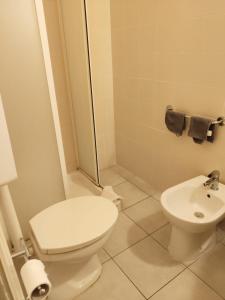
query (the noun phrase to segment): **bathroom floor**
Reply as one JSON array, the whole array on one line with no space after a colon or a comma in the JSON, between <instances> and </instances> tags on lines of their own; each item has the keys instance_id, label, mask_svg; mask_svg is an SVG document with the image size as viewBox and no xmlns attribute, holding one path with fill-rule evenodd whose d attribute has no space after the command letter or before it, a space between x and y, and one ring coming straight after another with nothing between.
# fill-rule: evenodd
<instances>
[{"instance_id":1,"label":"bathroom floor","mask_svg":"<svg viewBox=\"0 0 225 300\"><path fill-rule=\"evenodd\" d=\"M99 254L100 258L103 263L103 272L99 280L84 293L77 297L76 300L123 300L127 299L132 300L140 300L144 299L159 300L166 300L170 299L177 300L197 300L201 299L208 300L214 300L225 299L225 223L220 225L217 231L218 244L209 252L204 254L196 261L190 265L184 265L172 260L167 250L168 238L169 240L170 227L162 213L159 202L159 193L153 190L147 194L123 178L113 168L102 171L102 182L106 185L113 185L115 191L123 197L123 209L120 213L119 220L111 237L103 249Z\"/></svg>"}]
</instances>

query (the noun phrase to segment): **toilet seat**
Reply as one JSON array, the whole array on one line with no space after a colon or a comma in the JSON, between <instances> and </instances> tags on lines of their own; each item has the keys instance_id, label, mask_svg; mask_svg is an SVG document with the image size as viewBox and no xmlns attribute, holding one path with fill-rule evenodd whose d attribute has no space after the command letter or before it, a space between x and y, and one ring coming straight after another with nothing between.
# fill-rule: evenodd
<instances>
[{"instance_id":1,"label":"toilet seat","mask_svg":"<svg viewBox=\"0 0 225 300\"><path fill-rule=\"evenodd\" d=\"M32 218L29 223L33 235L41 252L47 254L57 254L70 252L84 247L90 245L108 233L116 222L118 215L118 211L115 205L108 199L96 196L87 196L83 197L74 198L60 202L46 209Z\"/></svg>"}]
</instances>

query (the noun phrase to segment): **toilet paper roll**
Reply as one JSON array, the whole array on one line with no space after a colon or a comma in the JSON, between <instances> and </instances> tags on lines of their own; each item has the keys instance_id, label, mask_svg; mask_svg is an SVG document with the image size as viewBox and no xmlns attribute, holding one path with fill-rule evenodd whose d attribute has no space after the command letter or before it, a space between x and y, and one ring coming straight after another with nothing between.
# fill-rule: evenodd
<instances>
[{"instance_id":1,"label":"toilet paper roll","mask_svg":"<svg viewBox=\"0 0 225 300\"><path fill-rule=\"evenodd\" d=\"M51 288L51 284L45 271L45 267L43 263L39 260L35 259L31 259L33 260L28 260L22 267L20 272L28 297L28 299L32 300L37 299L37 300L46 299L50 292Z\"/></svg>"}]
</instances>

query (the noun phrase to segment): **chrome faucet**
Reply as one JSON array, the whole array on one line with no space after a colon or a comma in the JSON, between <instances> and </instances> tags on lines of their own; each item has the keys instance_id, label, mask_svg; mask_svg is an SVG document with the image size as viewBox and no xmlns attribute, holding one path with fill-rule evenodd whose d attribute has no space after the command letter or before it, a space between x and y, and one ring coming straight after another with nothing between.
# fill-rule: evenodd
<instances>
[{"instance_id":1,"label":"chrome faucet","mask_svg":"<svg viewBox=\"0 0 225 300\"><path fill-rule=\"evenodd\" d=\"M212 171L208 176L209 178L203 185L206 187L208 187L213 190L217 190L219 189L219 185L220 171L216 170Z\"/></svg>"}]
</instances>

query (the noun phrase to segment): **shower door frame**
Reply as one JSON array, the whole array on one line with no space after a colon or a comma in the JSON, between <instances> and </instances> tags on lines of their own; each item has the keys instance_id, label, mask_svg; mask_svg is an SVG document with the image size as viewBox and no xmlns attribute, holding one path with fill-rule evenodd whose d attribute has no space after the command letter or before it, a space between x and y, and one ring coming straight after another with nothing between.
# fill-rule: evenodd
<instances>
[{"instance_id":1,"label":"shower door frame","mask_svg":"<svg viewBox=\"0 0 225 300\"><path fill-rule=\"evenodd\" d=\"M48 39L47 28L45 20L45 15L43 3L43 0L35 0L35 5L39 30L40 35L45 67L51 105L56 136L57 145L58 149L62 175L65 193L66 196L69 192L68 187L68 172L67 172L65 155L63 143L62 133L60 123L56 92L52 64ZM87 28L87 20L86 5L85 0L79 0L83 2L84 8L84 14L85 28L87 43L87 54L89 74L90 87L92 112L93 122L94 140L96 157L96 181L91 177L83 170L78 167L78 169L88 177L96 186L101 187L100 182L99 173L99 169L98 152L96 138L96 130L95 121L94 106L92 86L91 69L90 59L89 42Z\"/></svg>"}]
</instances>

